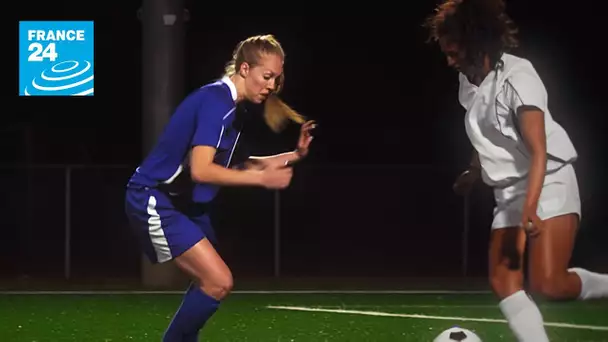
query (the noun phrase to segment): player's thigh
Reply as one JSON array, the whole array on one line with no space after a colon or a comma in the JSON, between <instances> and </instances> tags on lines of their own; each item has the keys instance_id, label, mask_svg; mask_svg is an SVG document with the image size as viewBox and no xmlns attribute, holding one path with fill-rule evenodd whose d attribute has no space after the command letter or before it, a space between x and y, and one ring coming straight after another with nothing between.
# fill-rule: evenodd
<instances>
[{"instance_id":1,"label":"player's thigh","mask_svg":"<svg viewBox=\"0 0 608 342\"><path fill-rule=\"evenodd\" d=\"M524 230L518 227L505 227L492 230L490 238L489 251L489 274L491 286L496 294L501 298L505 298L510 295L521 289L523 285L523 259L525 250L526 236Z\"/></svg>"},{"instance_id":2,"label":"player's thigh","mask_svg":"<svg viewBox=\"0 0 608 342\"><path fill-rule=\"evenodd\" d=\"M197 243L181 255L175 258L175 262L179 268L185 272L192 278L198 282L201 287L215 291L217 290L227 292L231 290L233 283L232 273L227 265L216 250L208 238L204 238Z\"/></svg>"},{"instance_id":3,"label":"player's thigh","mask_svg":"<svg viewBox=\"0 0 608 342\"><path fill-rule=\"evenodd\" d=\"M218 294L221 296L232 289L232 273L216 249L216 236L208 212L208 206L192 203L187 200L172 198L172 201L179 209L170 222L173 226L165 229L170 238L174 257L173 259L177 266L212 295Z\"/></svg>"},{"instance_id":4,"label":"player's thigh","mask_svg":"<svg viewBox=\"0 0 608 342\"><path fill-rule=\"evenodd\" d=\"M574 246L581 216L581 207L576 176L572 165L566 165L560 170L545 177L545 183L539 201L538 215L542 219L544 224L541 234L529 240L529 259L531 283L552 279L556 276L566 275Z\"/></svg>"},{"instance_id":5,"label":"player's thigh","mask_svg":"<svg viewBox=\"0 0 608 342\"><path fill-rule=\"evenodd\" d=\"M529 245L529 262L530 280L532 284L538 284L561 276L566 275L572 254L577 234L579 220L577 214L567 214L544 220L544 225L540 235L530 238Z\"/></svg>"},{"instance_id":6,"label":"player's thigh","mask_svg":"<svg viewBox=\"0 0 608 342\"><path fill-rule=\"evenodd\" d=\"M523 265L523 254L525 250L526 235L524 230L518 227L521 220L521 199L522 193L520 184L507 188L494 190L496 202L490 240L490 253L489 258L491 275L493 270L494 272L512 270L520 270Z\"/></svg>"}]
</instances>

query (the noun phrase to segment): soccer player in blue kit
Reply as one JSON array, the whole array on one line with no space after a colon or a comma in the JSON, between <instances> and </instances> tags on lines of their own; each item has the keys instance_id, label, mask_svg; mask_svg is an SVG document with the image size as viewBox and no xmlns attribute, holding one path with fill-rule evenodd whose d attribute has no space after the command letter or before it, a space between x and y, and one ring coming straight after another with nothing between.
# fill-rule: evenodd
<instances>
[{"instance_id":1,"label":"soccer player in blue kit","mask_svg":"<svg viewBox=\"0 0 608 342\"><path fill-rule=\"evenodd\" d=\"M164 334L163 342L197 342L199 331L216 311L220 303L231 291L233 284L231 271L214 248L215 238L206 207L214 198L220 186L258 186L270 189L283 189L289 185L292 177L292 169L288 164L302 159L307 155L312 138L311 131L315 126L314 121L306 121L275 96L284 82L283 65L285 55L281 45L271 34L249 37L238 44L222 79L202 87L192 93L179 105L153 149L133 174L127 185L125 205L126 214L142 243L144 252L153 263L173 262L192 279L180 306ZM232 166L231 161L236 144L240 136L240 127L234 123L236 105L244 100L264 105L266 123L277 132L289 119L302 125L296 151L266 157L252 157L241 167Z\"/></svg>"}]
</instances>

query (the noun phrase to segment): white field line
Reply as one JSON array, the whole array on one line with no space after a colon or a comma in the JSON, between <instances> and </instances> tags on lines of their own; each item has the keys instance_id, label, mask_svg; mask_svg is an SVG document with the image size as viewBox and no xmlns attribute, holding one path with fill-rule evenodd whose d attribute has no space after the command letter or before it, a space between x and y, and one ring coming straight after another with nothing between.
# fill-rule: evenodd
<instances>
[{"instance_id":1,"label":"white field line","mask_svg":"<svg viewBox=\"0 0 608 342\"><path fill-rule=\"evenodd\" d=\"M328 309L307 307L285 306L266 306L270 309L285 310L295 311L318 312L329 313L348 314L385 317L415 318L422 319L461 321L481 322L494 323L507 323L507 321L503 319L477 318L450 316L440 316L416 314L390 313L384 312L337 309ZM608 326L603 326L583 325L566 323L552 322L544 322L545 326L589 330L608 331Z\"/></svg>"}]
</instances>

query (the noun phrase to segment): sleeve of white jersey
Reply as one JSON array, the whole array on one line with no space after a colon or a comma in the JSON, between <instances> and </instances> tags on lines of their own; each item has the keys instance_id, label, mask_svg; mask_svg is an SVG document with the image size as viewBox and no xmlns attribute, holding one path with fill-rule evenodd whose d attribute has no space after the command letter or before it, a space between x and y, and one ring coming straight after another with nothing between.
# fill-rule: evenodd
<instances>
[{"instance_id":1,"label":"sleeve of white jersey","mask_svg":"<svg viewBox=\"0 0 608 342\"><path fill-rule=\"evenodd\" d=\"M548 97L546 89L540 77L529 62L516 67L517 69L513 71L511 75L506 78L504 86L505 90L506 103L516 114L520 106L527 106L536 107L546 113L548 106Z\"/></svg>"}]
</instances>

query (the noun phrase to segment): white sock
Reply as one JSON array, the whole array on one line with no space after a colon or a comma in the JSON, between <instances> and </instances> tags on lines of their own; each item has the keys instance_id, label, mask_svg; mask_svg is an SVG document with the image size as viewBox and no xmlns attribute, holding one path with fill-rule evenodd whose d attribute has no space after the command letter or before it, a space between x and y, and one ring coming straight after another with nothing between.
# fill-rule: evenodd
<instances>
[{"instance_id":1,"label":"white sock","mask_svg":"<svg viewBox=\"0 0 608 342\"><path fill-rule=\"evenodd\" d=\"M580 277L582 286L580 296L579 294L579 299L586 300L591 299L604 298L608 297L608 275L591 272L587 270L580 268L572 268L568 270L575 273Z\"/></svg>"},{"instance_id":2,"label":"white sock","mask_svg":"<svg viewBox=\"0 0 608 342\"><path fill-rule=\"evenodd\" d=\"M499 304L500 309L507 320L512 331L519 342L550 342L544 328L543 318L537 306L528 296L523 290L521 290L502 300Z\"/></svg>"}]
</instances>

